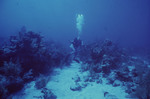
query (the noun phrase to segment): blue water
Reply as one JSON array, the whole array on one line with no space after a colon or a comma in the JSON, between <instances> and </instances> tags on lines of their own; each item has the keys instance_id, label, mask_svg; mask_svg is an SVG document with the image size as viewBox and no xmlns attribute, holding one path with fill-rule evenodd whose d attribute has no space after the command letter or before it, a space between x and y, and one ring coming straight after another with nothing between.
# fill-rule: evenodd
<instances>
[{"instance_id":1,"label":"blue water","mask_svg":"<svg viewBox=\"0 0 150 99\"><path fill-rule=\"evenodd\" d=\"M134 44L144 46L148 46L150 41L149 39L150 35L150 0L120 0L122 1L114 0L0 0L0 37L7 37L8 35L12 35L19 31L22 26L25 26L29 30L37 32L41 32L45 37L50 38L67 43L69 39L70 40L77 36L76 22L76 18L77 14L83 14L85 19L85 20L81 37L85 42L90 41L97 39L105 39L107 38L120 43L125 44Z\"/></svg>"},{"instance_id":2,"label":"blue water","mask_svg":"<svg viewBox=\"0 0 150 99\"><path fill-rule=\"evenodd\" d=\"M125 99L130 96L142 99L149 99L150 81L149 77L150 73L150 0L0 0L0 98L26 99L36 98L41 99L91 99L99 99L113 97L118 97L118 99ZM140 92L142 96L138 96Z\"/></svg>"}]
</instances>

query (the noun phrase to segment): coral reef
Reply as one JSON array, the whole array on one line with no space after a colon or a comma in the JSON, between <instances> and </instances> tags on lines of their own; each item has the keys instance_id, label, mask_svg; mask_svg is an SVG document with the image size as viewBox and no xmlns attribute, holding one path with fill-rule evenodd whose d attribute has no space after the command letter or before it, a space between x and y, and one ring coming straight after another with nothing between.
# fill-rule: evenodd
<instances>
[{"instance_id":1,"label":"coral reef","mask_svg":"<svg viewBox=\"0 0 150 99\"><path fill-rule=\"evenodd\" d=\"M124 49L118 46L111 41L110 40L106 40L99 44L97 43L89 45L83 45L79 51L78 56L79 60L82 61L82 65L81 70L82 71L84 72L89 71L91 76L89 77L90 76L86 76L89 78L91 77L91 79L92 80L85 80L88 81L92 81L96 82L96 80L102 78L106 78L108 82L106 83L109 84L113 84L111 85L115 87L120 86L131 96L129 97L143 99L149 99L150 94L149 82L149 77L148 77L150 69L149 66L149 62L142 59L143 58L133 56L128 54ZM82 58L84 57L83 54L87 57L86 58ZM140 96L139 94L140 92Z\"/></svg>"},{"instance_id":2,"label":"coral reef","mask_svg":"<svg viewBox=\"0 0 150 99\"><path fill-rule=\"evenodd\" d=\"M62 52L62 48L57 46L58 45L54 42L49 44L50 45L45 45L49 42L45 42L44 43L43 38L39 33L35 33L31 31L27 32L25 28L25 27L21 29L17 36L10 36L9 41L0 48L0 78L1 82L0 86L2 90L1 90L0 94L0 98L6 98L13 93L14 93L22 89L25 83L29 82L33 80L41 74L45 75L51 73L54 67L58 67L69 64L70 60L69 59L70 56L68 52L67 52L64 47ZM35 85L39 85L38 84L40 85L35 87L40 88L44 85L42 85L44 80L40 79L42 80L38 81L42 83L42 84L39 83Z\"/></svg>"},{"instance_id":3,"label":"coral reef","mask_svg":"<svg viewBox=\"0 0 150 99\"><path fill-rule=\"evenodd\" d=\"M103 78L106 79L106 83L115 87L121 86L129 96L128 97L136 98L141 99L150 99L150 77L149 79L150 71L149 54L147 54L145 58L138 56L132 56L135 54L130 54L128 49L121 47L110 40L106 39L106 40L84 45L80 38L76 38L71 42L72 46L72 52L60 44L53 41L49 42L43 41L43 37L39 33L35 33L31 31L27 32L24 26L21 30L17 36L11 36L8 42L4 44L1 44L0 51L0 98L4 99L7 98L11 98L13 93L20 91L24 86L27 83L34 80L35 82L35 89L42 90L43 96L35 96L34 98L54 99L58 98L52 92L51 90L46 88L47 83L51 80L48 76L51 74L54 68L62 68L67 65L69 65L72 61L76 61L77 63L81 64L80 69L80 73L83 74L85 73L87 75L77 75L72 78L73 82L69 90L74 91L80 91L93 83L100 84L104 84ZM111 96L116 97L106 92L105 92L104 96L107 97Z\"/></svg>"}]
</instances>

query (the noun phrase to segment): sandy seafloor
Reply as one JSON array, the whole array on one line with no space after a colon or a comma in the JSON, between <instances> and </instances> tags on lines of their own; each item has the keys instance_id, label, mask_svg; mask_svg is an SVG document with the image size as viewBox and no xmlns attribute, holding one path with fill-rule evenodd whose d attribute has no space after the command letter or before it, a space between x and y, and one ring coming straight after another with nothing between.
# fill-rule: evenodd
<instances>
[{"instance_id":1,"label":"sandy seafloor","mask_svg":"<svg viewBox=\"0 0 150 99\"><path fill-rule=\"evenodd\" d=\"M128 95L124 92L123 88L119 87L121 86L115 87L114 87L111 85L106 84L105 78L102 78L103 82L102 84L98 84L95 82L90 82L87 87L81 89L83 90L79 91L72 91L70 88L71 85L75 83L73 79L71 79L77 75L79 75L82 79L82 76L84 76L88 74L87 72L80 72L80 68L81 64L79 63L73 62L71 65L71 66L63 68L64 69L56 68L54 71L54 75L51 75L51 79L46 86L47 89L51 89L51 90L57 97L57 99L107 99L104 96L104 92L108 92L117 97L119 99L129 99L125 97ZM39 96L44 94L40 92L42 91L40 90L38 90L34 87L35 83L33 80L32 82L28 83L24 88L24 89L13 96L13 99L37 99L33 97L35 96ZM82 84L82 80L81 78L81 82Z\"/></svg>"}]
</instances>

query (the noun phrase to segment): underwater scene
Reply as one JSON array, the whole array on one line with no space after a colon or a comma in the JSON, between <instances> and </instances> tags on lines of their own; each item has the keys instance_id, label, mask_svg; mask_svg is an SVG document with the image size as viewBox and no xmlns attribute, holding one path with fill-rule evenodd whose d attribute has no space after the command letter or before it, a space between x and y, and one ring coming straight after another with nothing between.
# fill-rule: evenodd
<instances>
[{"instance_id":1,"label":"underwater scene","mask_svg":"<svg viewBox=\"0 0 150 99\"><path fill-rule=\"evenodd\" d=\"M0 99L150 99L150 0L0 0Z\"/></svg>"}]
</instances>

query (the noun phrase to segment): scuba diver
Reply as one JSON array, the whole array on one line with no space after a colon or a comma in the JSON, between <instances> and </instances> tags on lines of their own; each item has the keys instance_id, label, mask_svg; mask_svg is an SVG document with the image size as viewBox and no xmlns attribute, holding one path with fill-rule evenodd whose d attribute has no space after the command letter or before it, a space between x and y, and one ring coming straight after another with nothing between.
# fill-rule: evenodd
<instances>
[{"instance_id":1,"label":"scuba diver","mask_svg":"<svg viewBox=\"0 0 150 99\"><path fill-rule=\"evenodd\" d=\"M81 46L82 45L82 41L78 38L75 38L71 43L72 43L73 47L74 50L78 50Z\"/></svg>"},{"instance_id":2,"label":"scuba diver","mask_svg":"<svg viewBox=\"0 0 150 99\"><path fill-rule=\"evenodd\" d=\"M70 46L72 49L73 50L72 53L74 57L72 58L76 61L79 62L77 59L78 52L79 52L81 47L83 44L82 40L80 40L80 39L76 37L76 39L75 37L73 41L71 41L71 45Z\"/></svg>"}]
</instances>

